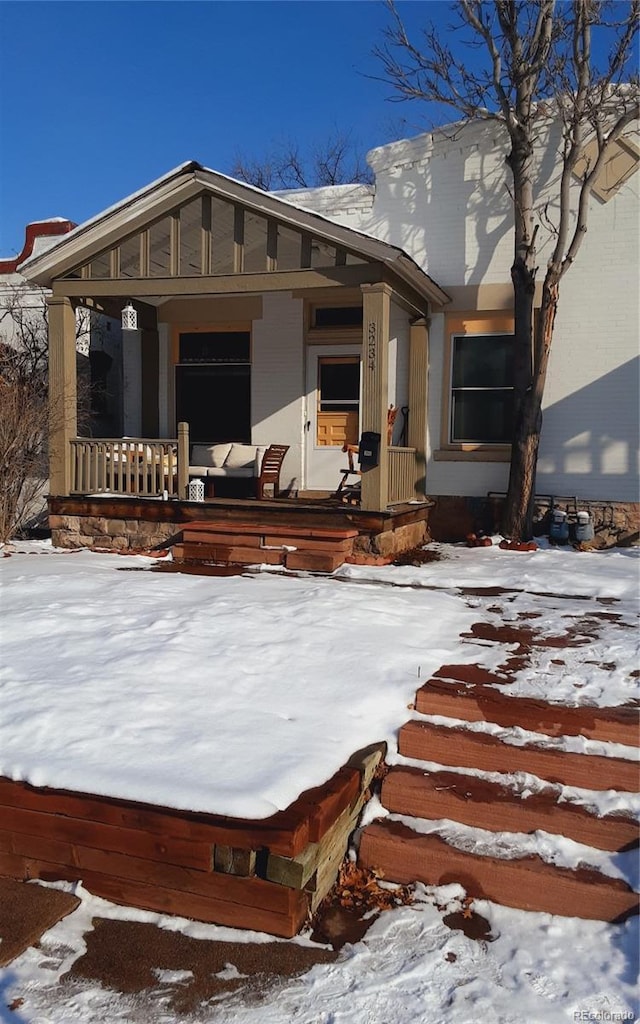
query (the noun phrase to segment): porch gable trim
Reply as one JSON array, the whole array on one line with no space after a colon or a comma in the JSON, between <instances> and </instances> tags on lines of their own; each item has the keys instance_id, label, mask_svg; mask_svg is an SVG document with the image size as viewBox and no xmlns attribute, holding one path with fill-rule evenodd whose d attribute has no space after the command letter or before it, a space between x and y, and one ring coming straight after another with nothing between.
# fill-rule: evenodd
<instances>
[{"instance_id":1,"label":"porch gable trim","mask_svg":"<svg viewBox=\"0 0 640 1024\"><path fill-rule=\"evenodd\" d=\"M419 292L438 305L447 304L449 297L402 249L360 231L336 223L319 214L192 162L181 166L171 175L161 179L77 228L49 251L22 264L21 271L27 278L47 287L56 279L73 270L116 245L125 238L144 231L152 221L164 215L172 216L179 207L200 195L216 197L238 209L245 209L267 219L267 223L276 222L334 246L339 251L344 249L375 263L382 263ZM135 282L129 278L130 291ZM203 230L207 232L206 215ZM92 280L92 291L98 282Z\"/></svg>"}]
</instances>

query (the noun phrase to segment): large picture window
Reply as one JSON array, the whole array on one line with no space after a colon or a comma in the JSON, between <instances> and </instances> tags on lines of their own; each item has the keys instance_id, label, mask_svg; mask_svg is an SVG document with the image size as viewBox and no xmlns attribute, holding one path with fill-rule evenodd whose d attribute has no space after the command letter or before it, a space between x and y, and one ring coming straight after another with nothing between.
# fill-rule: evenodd
<instances>
[{"instance_id":1,"label":"large picture window","mask_svg":"<svg viewBox=\"0 0 640 1024\"><path fill-rule=\"evenodd\" d=\"M190 440L198 442L251 441L251 392L250 331L214 331L180 332L178 344L178 364L176 368L176 405L177 421L189 422Z\"/></svg>"},{"instance_id":2,"label":"large picture window","mask_svg":"<svg viewBox=\"0 0 640 1024\"><path fill-rule=\"evenodd\" d=\"M450 419L450 442L464 444L510 444L512 437L513 415L513 334L477 334L453 335Z\"/></svg>"}]
</instances>

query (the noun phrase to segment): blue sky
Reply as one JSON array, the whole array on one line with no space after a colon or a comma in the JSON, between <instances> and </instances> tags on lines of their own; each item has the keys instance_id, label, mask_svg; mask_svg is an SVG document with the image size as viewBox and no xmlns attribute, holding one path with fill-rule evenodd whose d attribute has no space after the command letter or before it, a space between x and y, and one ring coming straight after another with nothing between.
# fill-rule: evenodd
<instances>
[{"instance_id":1,"label":"blue sky","mask_svg":"<svg viewBox=\"0 0 640 1024\"><path fill-rule=\"evenodd\" d=\"M5 2L0 2L0 257L21 251L27 221L59 216L82 222L187 159L230 173L237 153L259 157L280 140L295 139L303 149L337 129L351 132L361 151L419 130L420 109L390 102L391 87L366 77L379 71L371 53L389 16L379 0L234 0L107 2L83 0L76 2ZM421 25L428 17L448 20L448 4L415 2L399 4L408 25Z\"/></svg>"}]
</instances>

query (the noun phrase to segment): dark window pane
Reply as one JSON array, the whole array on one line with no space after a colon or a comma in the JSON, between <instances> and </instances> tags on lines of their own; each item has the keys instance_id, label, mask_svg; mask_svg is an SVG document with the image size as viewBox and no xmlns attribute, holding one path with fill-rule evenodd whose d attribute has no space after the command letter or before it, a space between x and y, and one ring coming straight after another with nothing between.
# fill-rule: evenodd
<instances>
[{"instance_id":1,"label":"dark window pane","mask_svg":"<svg viewBox=\"0 0 640 1024\"><path fill-rule=\"evenodd\" d=\"M513 408L513 394L512 390L500 391L488 390L477 391L453 391L452 430L452 441L459 442L492 443L510 443L512 438Z\"/></svg>"},{"instance_id":2,"label":"dark window pane","mask_svg":"<svg viewBox=\"0 0 640 1024\"><path fill-rule=\"evenodd\" d=\"M497 335L455 336L454 341L453 366L453 387L510 387L513 382L513 337Z\"/></svg>"},{"instance_id":3,"label":"dark window pane","mask_svg":"<svg viewBox=\"0 0 640 1024\"><path fill-rule=\"evenodd\" d=\"M197 332L197 333L180 333L180 363L248 363L250 359L250 332Z\"/></svg>"},{"instance_id":4,"label":"dark window pane","mask_svg":"<svg viewBox=\"0 0 640 1024\"><path fill-rule=\"evenodd\" d=\"M320 399L324 409L324 403L331 401L336 402L353 401L357 402L359 398L359 360L344 362L327 361L320 359L319 371L320 379Z\"/></svg>"},{"instance_id":5,"label":"dark window pane","mask_svg":"<svg viewBox=\"0 0 640 1024\"><path fill-rule=\"evenodd\" d=\"M363 313L362 306L356 307L319 307L315 309L314 327L322 327L361 326L363 322Z\"/></svg>"},{"instance_id":6,"label":"dark window pane","mask_svg":"<svg viewBox=\"0 0 640 1024\"><path fill-rule=\"evenodd\" d=\"M217 442L232 441L251 442L250 401L250 365L224 365L204 366L176 366L176 392L177 420L189 423L189 435L192 442Z\"/></svg>"}]
</instances>

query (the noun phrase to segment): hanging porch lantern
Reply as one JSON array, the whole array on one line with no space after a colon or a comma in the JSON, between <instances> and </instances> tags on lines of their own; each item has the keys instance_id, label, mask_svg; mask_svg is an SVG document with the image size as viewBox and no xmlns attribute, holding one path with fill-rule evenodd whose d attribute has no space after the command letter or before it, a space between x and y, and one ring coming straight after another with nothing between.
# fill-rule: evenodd
<instances>
[{"instance_id":1,"label":"hanging porch lantern","mask_svg":"<svg viewBox=\"0 0 640 1024\"><path fill-rule=\"evenodd\" d=\"M131 300L129 299L127 304L122 310L121 319L122 317L122 330L138 330L138 323L137 312L133 305Z\"/></svg>"}]
</instances>

